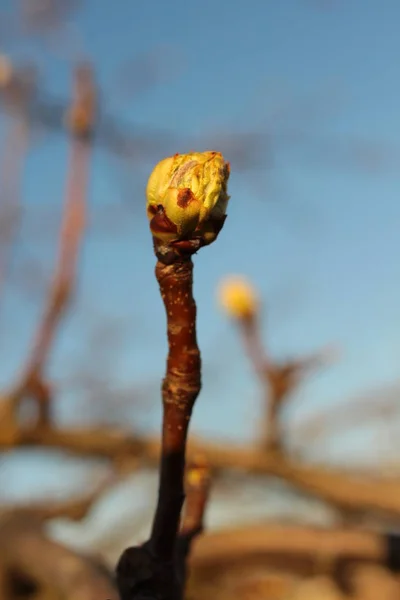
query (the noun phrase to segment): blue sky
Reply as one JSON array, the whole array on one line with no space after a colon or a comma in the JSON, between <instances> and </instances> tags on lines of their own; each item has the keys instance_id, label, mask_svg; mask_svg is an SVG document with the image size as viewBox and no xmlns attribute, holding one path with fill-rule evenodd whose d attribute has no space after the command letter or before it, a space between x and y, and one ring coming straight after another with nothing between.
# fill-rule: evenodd
<instances>
[{"instance_id":1,"label":"blue sky","mask_svg":"<svg viewBox=\"0 0 400 600\"><path fill-rule=\"evenodd\" d=\"M257 426L260 393L236 334L215 305L215 289L222 275L241 272L252 280L265 300L265 334L274 356L285 357L311 351L333 341L344 352L340 362L304 386L292 403L288 416L297 418L399 378L400 325L399 232L400 96L399 39L400 6L397 0L339 0L328 3L309 0L183 1L118 2L110 11L110 3L92 0L75 16L69 30L73 43L55 51L39 41L7 37L3 48L19 61L33 57L42 69L44 86L53 94L69 94L71 60L84 54L94 60L107 111L134 125L172 130L181 136L201 136L204 144L226 133L261 133L268 150L260 153L258 165L243 173L232 164L230 215L217 242L196 256L195 291L199 309L199 337L205 365L204 386L192 426L201 433L218 437L251 439ZM65 381L80 365L100 361L98 344L89 337L90 330L111 319L119 322L124 339L105 355L114 388L134 384L149 392L149 404L132 409L131 422L155 429L159 424L158 382L163 374L166 351L164 315L153 274L154 261L144 210L144 188L151 166L124 165L124 188L113 162L97 148L93 158L90 200L91 223L84 249L76 305L63 326L50 367L51 376L59 383L58 409L62 419L77 419L86 399L84 389L67 393ZM48 221L37 216L60 211L68 148L61 137L40 138L28 156L22 192L26 213L13 260L14 267L30 255L38 256L49 270L54 255L57 220ZM26 350L41 303L10 286L1 305L2 382L10 382ZM164 69L159 84L137 96L118 101L117 76L124 61L153 52ZM106 207L113 218L129 206L111 232L97 221ZM347 450L332 443L325 446L326 455L337 459ZM12 22L11 2L0 0L0 7ZM362 445L353 434L354 449Z\"/></svg>"}]
</instances>

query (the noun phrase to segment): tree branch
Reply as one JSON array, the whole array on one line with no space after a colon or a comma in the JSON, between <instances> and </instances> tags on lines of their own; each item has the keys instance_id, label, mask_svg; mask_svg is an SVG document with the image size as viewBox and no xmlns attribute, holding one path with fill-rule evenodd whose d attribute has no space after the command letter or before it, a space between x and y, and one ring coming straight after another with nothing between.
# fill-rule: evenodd
<instances>
[{"instance_id":1,"label":"tree branch","mask_svg":"<svg viewBox=\"0 0 400 600\"><path fill-rule=\"evenodd\" d=\"M341 509L348 509L358 512L367 512L383 515L400 516L400 482L393 478L372 478L350 474L323 466L309 465L275 452L266 452L244 446L213 443L192 438L188 445L188 457L193 457L197 454L202 454L212 470L223 470L228 469L245 471L251 473L278 477L313 496L324 500ZM24 447L34 446L61 449L79 456L91 456L116 461L122 465L125 461L139 460L144 465L157 465L160 455L160 442L155 438L143 437L118 430L106 428L78 429L36 429L19 432L17 438L10 439L7 431L0 426L0 449L10 449L17 446Z\"/></svg>"},{"instance_id":2,"label":"tree branch","mask_svg":"<svg viewBox=\"0 0 400 600\"><path fill-rule=\"evenodd\" d=\"M97 598L104 600L118 600L118 596L112 576L103 565L91 558L80 555L47 538L38 523L28 515L15 514L10 518L3 518L0 522L0 534L2 542L0 548L0 597L8 598L25 597L21 596L22 592L34 594L39 599L57 598L61 597L67 600L90 600Z\"/></svg>"},{"instance_id":3,"label":"tree branch","mask_svg":"<svg viewBox=\"0 0 400 600\"><path fill-rule=\"evenodd\" d=\"M86 201L89 169L90 147L85 141L88 134L92 116L91 112L88 121L76 123L73 119L70 124L71 134L71 148L69 174L67 182L64 210L60 234L59 253L45 310L36 332L32 348L18 382L8 395L10 406L15 418L15 414L21 401L26 397L32 397L38 404L38 425L48 426L50 421L50 388L44 377L44 372L59 324L65 313L72 296L76 275L79 254L86 218ZM72 114L81 109L80 102L84 104L82 110L86 116L87 110L86 93L80 95L82 74L79 68L76 74L75 92L72 110ZM94 89L90 88L94 97ZM94 110L91 104L89 110Z\"/></svg>"},{"instance_id":4,"label":"tree branch","mask_svg":"<svg viewBox=\"0 0 400 600\"><path fill-rule=\"evenodd\" d=\"M201 388L201 358L197 341L196 320L197 311L193 293L193 268L192 255L204 245L210 244L216 239L224 224L226 207L228 201L227 188L229 165L217 151L183 155L177 154L160 162L153 171L147 185L147 210L155 254L158 260L155 271L167 318L168 355L166 372L162 386L163 415L158 499L150 539L142 546L125 550L117 564L117 580L122 600L156 599L161 600L182 600L186 576L186 560L195 531L184 530L179 538L179 528L184 496L184 480L187 437L192 411ZM204 507L199 504L194 513L193 494L188 507L196 518L198 526L201 526ZM200 495L206 494L205 481L201 478L198 482Z\"/></svg>"},{"instance_id":5,"label":"tree branch","mask_svg":"<svg viewBox=\"0 0 400 600\"><path fill-rule=\"evenodd\" d=\"M6 136L4 156L2 161L0 201L1 201L0 222L0 295L1 295L7 276L7 264L13 241L13 239L16 234L21 210L20 201L20 184L25 157L28 145L28 138L29 130L26 115L22 113L14 120L10 123Z\"/></svg>"},{"instance_id":6,"label":"tree branch","mask_svg":"<svg viewBox=\"0 0 400 600\"><path fill-rule=\"evenodd\" d=\"M286 557L287 562L291 558L300 557L309 561L309 575L314 571L313 563L322 556L332 562L341 560L375 562L380 563L385 561L387 552L385 536L378 533L347 529L321 529L303 526L289 526L269 524L250 527L245 527L203 534L194 544L192 557L190 562L192 569L200 569L207 568L216 564L239 562L247 557L257 557L264 562L273 557Z\"/></svg>"},{"instance_id":7,"label":"tree branch","mask_svg":"<svg viewBox=\"0 0 400 600\"><path fill-rule=\"evenodd\" d=\"M257 313L238 320L240 330L245 348L255 371L264 389L265 417L261 447L267 450L283 451L283 443L280 422L281 411L285 403L297 387L307 373L326 363L331 357L330 348L326 348L307 357L295 360L291 360L280 364L272 361L265 350L261 338L260 325Z\"/></svg>"}]
</instances>

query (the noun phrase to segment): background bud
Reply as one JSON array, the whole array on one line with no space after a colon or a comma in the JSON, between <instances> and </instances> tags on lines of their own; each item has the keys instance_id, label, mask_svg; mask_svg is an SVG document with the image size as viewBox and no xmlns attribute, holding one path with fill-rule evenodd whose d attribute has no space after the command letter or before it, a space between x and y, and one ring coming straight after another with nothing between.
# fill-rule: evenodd
<instances>
[{"instance_id":1,"label":"background bud","mask_svg":"<svg viewBox=\"0 0 400 600\"><path fill-rule=\"evenodd\" d=\"M219 302L224 311L231 317L238 319L242 319L253 318L258 311L259 303L258 296L254 288L244 277L238 276L229 276L220 283L218 290L218 296Z\"/></svg>"}]
</instances>

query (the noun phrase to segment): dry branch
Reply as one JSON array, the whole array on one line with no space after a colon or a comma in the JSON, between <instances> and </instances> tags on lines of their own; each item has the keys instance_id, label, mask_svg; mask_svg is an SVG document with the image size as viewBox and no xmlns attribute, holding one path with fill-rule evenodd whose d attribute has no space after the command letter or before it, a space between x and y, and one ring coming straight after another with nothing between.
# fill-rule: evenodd
<instances>
[{"instance_id":1,"label":"dry branch","mask_svg":"<svg viewBox=\"0 0 400 600\"><path fill-rule=\"evenodd\" d=\"M323 466L310 465L275 452L266 452L244 446L228 445L213 443L194 439L189 441L188 454L190 458L198 454L203 454L211 469L219 471L226 469L239 470L262 475L279 477L314 497L321 498L339 508L364 513L386 514L400 517L400 482L393 478L371 478L350 474ZM34 446L60 449L79 456L98 457L122 464L126 461L137 460L146 465L157 465L160 454L160 444L157 439L138 436L125 432L108 428L68 429L37 429L20 431L11 441L0 425L0 449L10 449L17 446L24 447Z\"/></svg>"},{"instance_id":2,"label":"dry branch","mask_svg":"<svg viewBox=\"0 0 400 600\"><path fill-rule=\"evenodd\" d=\"M332 564L340 560L362 561L379 563L384 561L386 557L386 545L384 536L367 531L344 529L320 529L302 526L288 526L272 524L218 531L204 534L195 542L191 561L192 568L206 568L217 563L230 563L239 562L246 557L256 557L267 562L269 558L280 556L287 559L299 557L309 559L311 565L322 556Z\"/></svg>"},{"instance_id":3,"label":"dry branch","mask_svg":"<svg viewBox=\"0 0 400 600\"><path fill-rule=\"evenodd\" d=\"M388 540L387 536L372 532L346 529L320 529L301 526L268 525L240 528L205 534L195 542L190 562L195 581L212 581L222 573L247 573L247 569L253 576L244 576L241 588L245 594L246 580L251 585L257 581L257 569L266 575L276 572L280 577L281 582L292 580L293 598L298 598L322 600L326 586L318 584L325 582L331 590L337 589L337 598L349 598L361 600L383 598L390 600L398 599L399 583L396 569L391 565ZM270 597L267 592L271 586L265 585L266 596L261 593L262 587L254 586L259 591L250 598ZM279 594L275 598L288 598Z\"/></svg>"},{"instance_id":4,"label":"dry branch","mask_svg":"<svg viewBox=\"0 0 400 600\"><path fill-rule=\"evenodd\" d=\"M183 486L184 478L186 444L189 423L193 407L201 388L200 371L201 367L200 356L196 335L196 307L192 293L192 277L193 263L189 257L167 265L157 262L156 274L168 319L168 331L169 351L167 365L167 373L162 386L163 404L162 449L161 456L159 497L151 537L152 552L156 555L171 561L184 498Z\"/></svg>"},{"instance_id":5,"label":"dry branch","mask_svg":"<svg viewBox=\"0 0 400 600\"><path fill-rule=\"evenodd\" d=\"M280 418L283 407L306 374L332 359L332 349L330 348L299 359L279 363L273 360L266 350L261 336L260 305L258 296L252 285L244 277L230 276L223 280L219 289L219 300L224 310L237 324L245 350L264 391L264 398L263 407L265 414L260 447L266 451L284 452Z\"/></svg>"},{"instance_id":6,"label":"dry branch","mask_svg":"<svg viewBox=\"0 0 400 600\"><path fill-rule=\"evenodd\" d=\"M79 255L86 219L86 203L89 167L90 147L81 137L86 135L91 123L91 112L85 122L71 123L71 151L63 217L60 234L59 252L45 310L36 332L32 348L18 382L8 395L10 409L15 420L16 412L21 401L27 397L34 399L38 407L38 426L48 426L50 421L50 399L51 391L45 379L44 371L59 325L71 299L75 282ZM81 96L75 91L72 113L80 108ZM87 106L87 93L82 95L83 111L86 115L89 110ZM78 83L83 78L79 69L77 75ZM82 84L76 84L78 92Z\"/></svg>"},{"instance_id":7,"label":"dry branch","mask_svg":"<svg viewBox=\"0 0 400 600\"><path fill-rule=\"evenodd\" d=\"M331 354L324 349L312 355L295 360L291 360L280 364L275 362L268 356L261 339L261 333L258 315L254 314L239 320L240 331L242 335L243 343L255 371L264 389L265 421L261 446L267 450L283 451L283 443L280 422L280 418L283 407L292 394L304 378L306 374L327 362Z\"/></svg>"},{"instance_id":8,"label":"dry branch","mask_svg":"<svg viewBox=\"0 0 400 600\"><path fill-rule=\"evenodd\" d=\"M103 565L91 558L78 554L47 538L38 523L29 515L13 514L11 518L3 518L0 522L1 545L0 550L0 597L9 598L34 597L40 600L49 600L62 597L66 600L118 600L118 595L111 575Z\"/></svg>"},{"instance_id":9,"label":"dry branch","mask_svg":"<svg viewBox=\"0 0 400 600\"><path fill-rule=\"evenodd\" d=\"M159 491L157 505L149 541L140 547L126 549L120 558L117 568L117 580L122 600L130 600L142 598L158 598L168 600L180 600L183 596L183 589L186 577L186 560L192 540L198 532L183 531L184 544L178 544L179 525L184 498L184 480L186 443L191 413L201 386L200 371L201 365L196 336L196 307L192 293L192 274L193 264L190 257L178 257L170 264L157 263L156 274L167 315L169 349L166 375L162 385L163 415Z\"/></svg>"},{"instance_id":10,"label":"dry branch","mask_svg":"<svg viewBox=\"0 0 400 600\"><path fill-rule=\"evenodd\" d=\"M227 183L229 176L229 165L218 152L209 151L204 153L177 154L161 161L152 172L147 185L147 210L155 254L158 260L155 271L167 318L168 353L166 372L162 386L163 414L158 498L150 538L143 546L125 549L117 566L117 580L122 600L156 599L161 600L181 600L184 594L186 579L186 562L193 538L200 532L208 487L204 476L199 477L189 500L187 520L180 534L179 529L184 496L184 480L188 431L193 408L201 388L201 361L197 338L196 319L197 311L193 293L193 267L192 256L203 246L212 243L217 237L225 221L228 200ZM194 516L196 522L189 524Z\"/></svg>"},{"instance_id":11,"label":"dry branch","mask_svg":"<svg viewBox=\"0 0 400 600\"><path fill-rule=\"evenodd\" d=\"M181 525L180 534L189 536L202 532L204 525L204 517L210 491L211 477L209 468L203 457L196 455L188 467L186 477L186 484L185 491L186 497L184 518Z\"/></svg>"},{"instance_id":12,"label":"dry branch","mask_svg":"<svg viewBox=\"0 0 400 600\"><path fill-rule=\"evenodd\" d=\"M4 157L2 161L0 180L0 296L2 293L7 276L7 269L14 237L15 237L19 220L21 207L20 204L20 183L22 179L22 173L26 151L28 146L28 135L29 131L25 114L20 114L15 120L11 121L6 135Z\"/></svg>"}]
</instances>

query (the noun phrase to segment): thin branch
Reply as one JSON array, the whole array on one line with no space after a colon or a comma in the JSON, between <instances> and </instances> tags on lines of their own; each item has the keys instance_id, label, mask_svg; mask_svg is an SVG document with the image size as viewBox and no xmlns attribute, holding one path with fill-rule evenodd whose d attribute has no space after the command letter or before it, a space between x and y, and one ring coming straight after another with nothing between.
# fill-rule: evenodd
<instances>
[{"instance_id":1,"label":"thin branch","mask_svg":"<svg viewBox=\"0 0 400 600\"><path fill-rule=\"evenodd\" d=\"M6 135L4 154L0 178L1 191L0 192L0 264L0 297L7 277L7 269L13 241L17 230L21 209L21 203L20 192L23 166L28 144L28 124L24 115L22 114L14 120L10 122L8 131Z\"/></svg>"},{"instance_id":2,"label":"thin branch","mask_svg":"<svg viewBox=\"0 0 400 600\"><path fill-rule=\"evenodd\" d=\"M181 525L176 550L177 555L176 560L179 571L179 578L182 583L184 590L188 579L188 560L191 554L194 541L203 533L205 511L208 501L211 481L210 472L206 463L203 457L196 456L191 464L188 466L186 476L186 499L184 516Z\"/></svg>"},{"instance_id":3,"label":"thin branch","mask_svg":"<svg viewBox=\"0 0 400 600\"><path fill-rule=\"evenodd\" d=\"M211 578L210 573L217 571L243 569L243 565L262 568L267 564L271 568L279 569L279 573L297 577L328 577L337 584L346 594L353 593L342 597L363 599L390 598L398 598L398 588L394 587L398 571L398 544L397 548L397 564L393 565L391 559L391 537L384 534L367 531L344 529L321 529L303 526L289 526L269 524L240 528L206 534L196 541L190 561L190 566L196 578L201 580ZM361 571L366 575L381 574L380 578L370 579L375 584L370 595L366 595L366 586L360 594L360 582L355 580L354 575ZM379 581L383 589L385 583L392 591L397 588L397 594L390 595L380 594ZM313 598L325 598L324 594L319 595L317 586ZM306 594L302 598L312 598Z\"/></svg>"},{"instance_id":4,"label":"thin branch","mask_svg":"<svg viewBox=\"0 0 400 600\"><path fill-rule=\"evenodd\" d=\"M266 352L261 336L261 329L258 314L254 313L238 320L244 346L256 373L264 389L265 419L262 435L261 446L267 451L283 451L283 445L281 426L281 413L284 405L306 374L332 360L332 350L329 346L310 356L281 363L273 362Z\"/></svg>"},{"instance_id":5,"label":"thin branch","mask_svg":"<svg viewBox=\"0 0 400 600\"><path fill-rule=\"evenodd\" d=\"M193 264L190 258L174 262L172 265L165 265L159 261L156 268L156 275L167 314L169 350L166 375L162 387L164 414L163 418L159 497L150 540L151 548L155 555L167 560L172 559L184 496L183 482L184 478L186 441L189 423L193 407L201 388L200 372L201 364L196 335L196 307L192 292L192 276Z\"/></svg>"},{"instance_id":6,"label":"thin branch","mask_svg":"<svg viewBox=\"0 0 400 600\"><path fill-rule=\"evenodd\" d=\"M24 388L26 382L35 377L41 378L44 366L48 359L59 323L64 315L72 295L76 273L79 253L86 217L86 198L88 167L88 149L80 140L72 140L69 175L66 195L64 212L60 234L60 243L58 259L51 289L44 315L36 333L35 339L20 386Z\"/></svg>"},{"instance_id":7,"label":"thin branch","mask_svg":"<svg viewBox=\"0 0 400 600\"><path fill-rule=\"evenodd\" d=\"M281 454L237 445L213 443L196 439L191 439L188 446L188 454L189 458L202 454L212 470L223 470L228 469L245 471L250 473L276 476L315 497L321 498L337 507L362 512L400 516L400 481L392 478L375 478L344 473L338 469L311 465L290 458ZM34 446L61 449L79 456L90 456L119 461L121 464L134 458L147 465L157 465L160 457L160 442L155 438L137 436L120 430L107 428L77 429L36 429L20 431L13 437L9 435L7 429L0 426L0 450Z\"/></svg>"},{"instance_id":8,"label":"thin branch","mask_svg":"<svg viewBox=\"0 0 400 600\"><path fill-rule=\"evenodd\" d=\"M184 497L184 482L187 436L193 408L201 388L201 358L197 341L196 320L197 311L193 293L193 267L192 256L201 247L214 241L223 227L228 199L227 190L229 167L220 153L213 151L186 155L177 154L159 163L150 176L147 189L147 210L157 263L155 272L165 309L167 321L168 352L166 373L162 385L163 416L158 500L149 541L142 546L125 550L117 566L117 580L122 600L156 599L161 600L181 600L184 594L186 574L186 560L191 540L187 530L179 539L179 528ZM196 515L199 520L202 512Z\"/></svg>"},{"instance_id":9,"label":"thin branch","mask_svg":"<svg viewBox=\"0 0 400 600\"><path fill-rule=\"evenodd\" d=\"M387 554L387 542L384 535L367 531L344 529L324 529L302 526L291 526L267 524L248 527L236 528L208 533L198 539L195 544L190 564L193 569L206 568L215 564L240 562L247 557L259 558L265 561L272 557L285 557L288 562L292 558L301 557L310 561L310 569L317 557L323 556L333 561L345 560L375 562L384 562Z\"/></svg>"},{"instance_id":10,"label":"thin branch","mask_svg":"<svg viewBox=\"0 0 400 600\"><path fill-rule=\"evenodd\" d=\"M91 112L84 122L81 114L93 109L92 103L88 109L87 91L80 96L82 73L78 69L75 93L71 114L74 115L82 109L79 122L72 119L70 126L72 132L69 174L67 182L64 210L60 234L59 253L45 311L37 329L32 347L25 366L17 384L8 396L15 410L23 397L30 396L36 400L39 408L38 423L43 426L48 425L50 420L50 390L44 376L44 371L60 323L71 300L76 277L79 253L86 220L86 204L89 168L90 146L85 142L91 123ZM83 107L78 103L82 99Z\"/></svg>"},{"instance_id":11,"label":"thin branch","mask_svg":"<svg viewBox=\"0 0 400 600\"><path fill-rule=\"evenodd\" d=\"M19 597L18 592L21 588L47 598L65 598L65 600L91 600L95 598L102 600L118 600L118 596L112 576L104 565L92 558L78 554L47 538L43 532L39 523L21 515L15 515L10 518L4 519L0 522L0 533L2 542L0 549L0 585L4 586L0 591L0 597Z\"/></svg>"},{"instance_id":12,"label":"thin branch","mask_svg":"<svg viewBox=\"0 0 400 600\"><path fill-rule=\"evenodd\" d=\"M192 460L187 469L186 478L186 494L185 511L180 530L180 535L193 537L203 531L205 510L207 505L210 491L211 477L209 466L203 456L199 455L195 455Z\"/></svg>"},{"instance_id":13,"label":"thin branch","mask_svg":"<svg viewBox=\"0 0 400 600\"><path fill-rule=\"evenodd\" d=\"M178 552L177 541L181 512L184 500L184 479L186 442L190 418L195 401L200 391L200 354L197 343L196 332L196 307L192 293L192 261L189 257L175 260L172 264L166 265L159 260L156 267L156 275L167 314L169 350L166 375L162 385L163 414L159 492L157 506L149 541L140 548L128 548L123 554L118 564L117 575L122 600L145 597L146 593L152 598L162 598L166 600L176 600L182 597L184 581L179 578L186 572L183 563L187 553ZM146 578L142 572L145 564L152 574Z\"/></svg>"}]
</instances>

